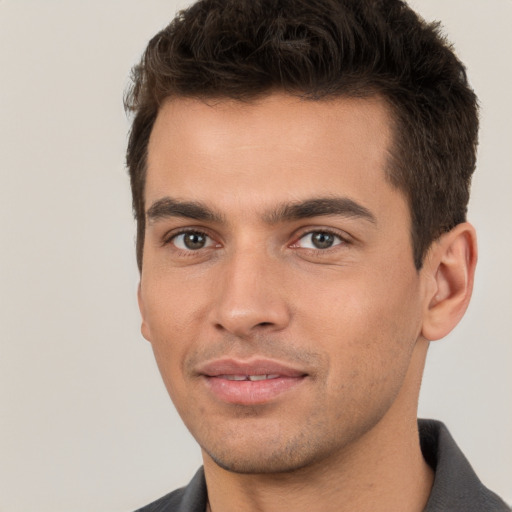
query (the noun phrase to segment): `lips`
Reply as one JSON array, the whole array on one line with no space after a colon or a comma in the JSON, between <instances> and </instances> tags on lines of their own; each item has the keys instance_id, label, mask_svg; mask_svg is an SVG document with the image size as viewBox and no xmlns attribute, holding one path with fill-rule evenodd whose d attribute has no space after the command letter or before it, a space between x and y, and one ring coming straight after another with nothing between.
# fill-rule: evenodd
<instances>
[{"instance_id":1,"label":"lips","mask_svg":"<svg viewBox=\"0 0 512 512\"><path fill-rule=\"evenodd\" d=\"M231 359L223 359L206 363L199 368L197 373L201 376L208 390L214 397L223 402L244 405L255 405L274 401L303 382L308 374L301 370L273 360L265 360L239 361Z\"/></svg>"},{"instance_id":2,"label":"lips","mask_svg":"<svg viewBox=\"0 0 512 512\"><path fill-rule=\"evenodd\" d=\"M216 377L223 378L228 380L239 381L244 381L249 380L253 382L258 381L273 379L279 378L280 377L279 373L274 375L220 375Z\"/></svg>"}]
</instances>

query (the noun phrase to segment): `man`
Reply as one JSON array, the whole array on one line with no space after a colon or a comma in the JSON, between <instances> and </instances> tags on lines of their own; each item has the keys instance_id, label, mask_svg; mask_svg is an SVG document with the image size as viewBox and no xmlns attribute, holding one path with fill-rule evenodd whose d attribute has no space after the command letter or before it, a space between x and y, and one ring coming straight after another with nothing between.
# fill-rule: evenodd
<instances>
[{"instance_id":1,"label":"man","mask_svg":"<svg viewBox=\"0 0 512 512\"><path fill-rule=\"evenodd\" d=\"M137 226L137 257L141 276L139 295L143 336L151 342L166 387L185 424L202 448L204 465L189 485L139 510L154 511L374 511L509 510L505 503L481 484L442 423L416 420L419 387L429 342L443 337L461 320L470 299L477 256L475 232L465 215L474 165L478 124L476 98L467 83L464 68L434 26L425 24L400 0L203 0L190 7L152 39L135 74L127 105L135 113L127 154Z\"/></svg>"}]
</instances>

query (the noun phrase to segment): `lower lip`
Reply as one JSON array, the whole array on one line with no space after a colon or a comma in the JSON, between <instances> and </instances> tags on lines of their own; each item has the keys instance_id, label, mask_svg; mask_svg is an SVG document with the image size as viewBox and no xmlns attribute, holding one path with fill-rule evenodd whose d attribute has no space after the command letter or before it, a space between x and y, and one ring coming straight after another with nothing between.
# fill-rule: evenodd
<instances>
[{"instance_id":1,"label":"lower lip","mask_svg":"<svg viewBox=\"0 0 512 512\"><path fill-rule=\"evenodd\" d=\"M304 381L305 376L297 377L281 377L259 381L252 381L248 380L240 381L229 380L221 377L213 377L205 376L205 380L207 385L213 394L222 401L235 404L246 405L253 405L262 404L274 400L284 393L294 388Z\"/></svg>"}]
</instances>

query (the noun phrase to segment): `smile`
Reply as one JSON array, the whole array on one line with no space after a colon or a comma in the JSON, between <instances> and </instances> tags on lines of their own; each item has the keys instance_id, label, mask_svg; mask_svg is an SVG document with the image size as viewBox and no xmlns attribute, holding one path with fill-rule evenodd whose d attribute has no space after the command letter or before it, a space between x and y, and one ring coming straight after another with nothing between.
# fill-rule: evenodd
<instances>
[{"instance_id":1,"label":"smile","mask_svg":"<svg viewBox=\"0 0 512 512\"><path fill-rule=\"evenodd\" d=\"M219 375L218 378L234 381L246 381L248 380L253 382L279 378L280 376L277 374L273 374L269 375Z\"/></svg>"},{"instance_id":2,"label":"smile","mask_svg":"<svg viewBox=\"0 0 512 512\"><path fill-rule=\"evenodd\" d=\"M307 373L290 365L271 360L263 359L244 361L229 359L220 359L222 360L211 361L203 365L198 369L198 373L205 385L208 393L221 402L248 406L268 403L278 400L282 396L298 386L306 380Z\"/></svg>"}]
</instances>

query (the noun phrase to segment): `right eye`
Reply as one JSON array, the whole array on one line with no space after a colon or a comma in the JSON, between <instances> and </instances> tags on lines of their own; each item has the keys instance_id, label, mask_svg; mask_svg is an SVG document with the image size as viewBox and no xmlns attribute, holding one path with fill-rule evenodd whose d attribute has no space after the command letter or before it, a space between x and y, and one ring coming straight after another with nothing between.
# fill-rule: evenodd
<instances>
[{"instance_id":1,"label":"right eye","mask_svg":"<svg viewBox=\"0 0 512 512\"><path fill-rule=\"evenodd\" d=\"M195 251L209 247L214 246L215 243L209 236L202 232L198 231L184 231L186 232L179 233L173 236L170 241L175 247L181 250L188 251Z\"/></svg>"}]
</instances>

